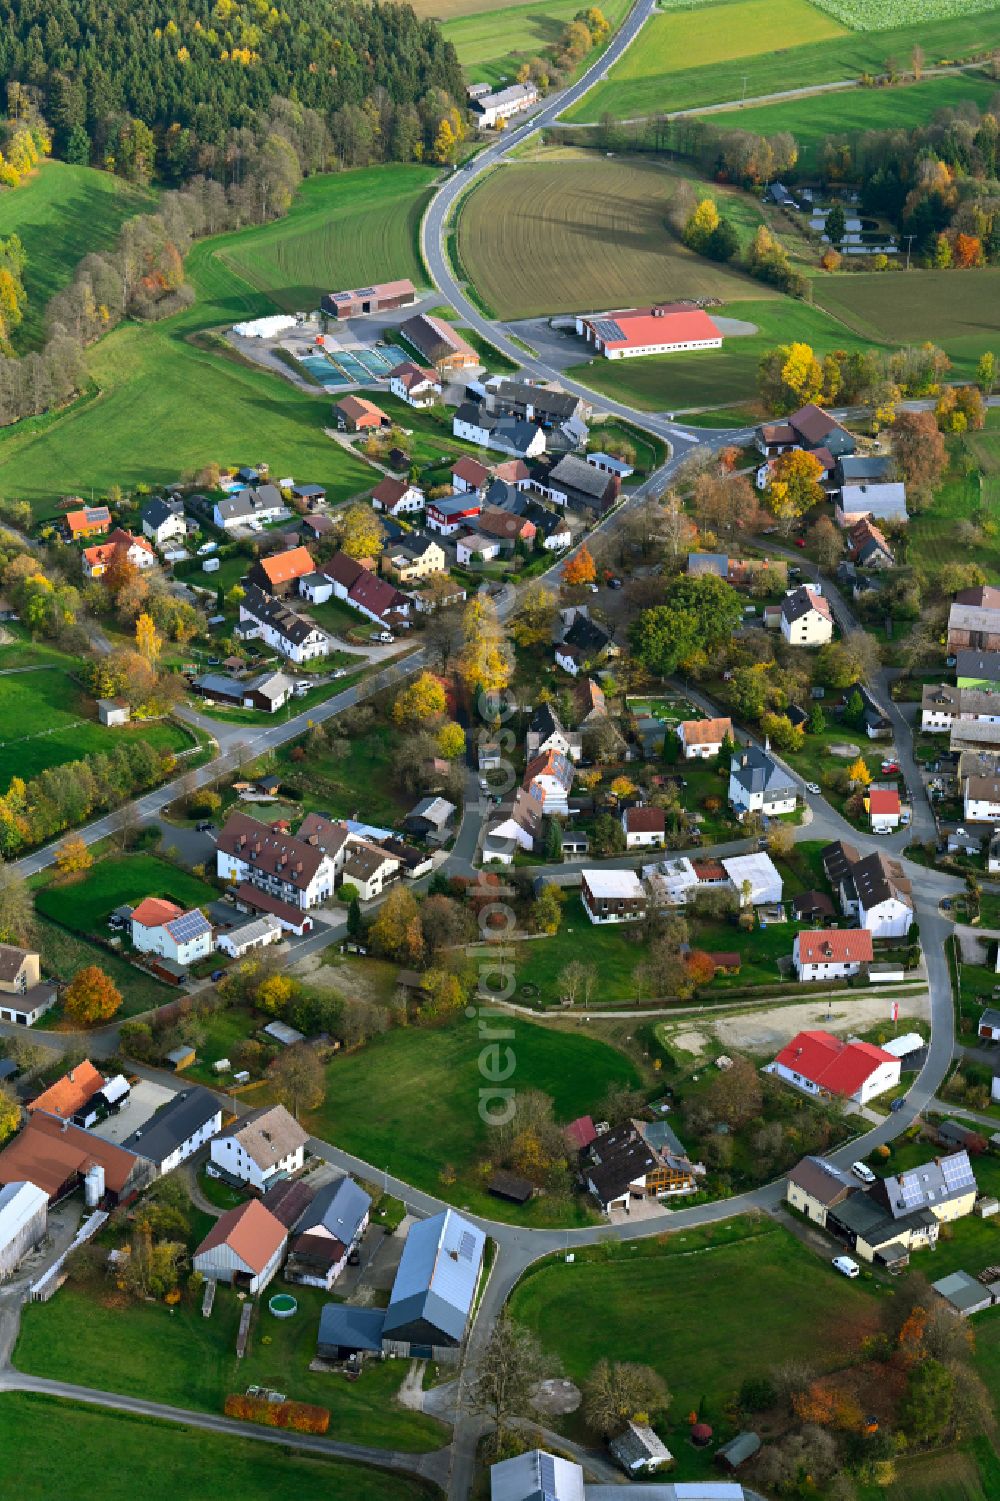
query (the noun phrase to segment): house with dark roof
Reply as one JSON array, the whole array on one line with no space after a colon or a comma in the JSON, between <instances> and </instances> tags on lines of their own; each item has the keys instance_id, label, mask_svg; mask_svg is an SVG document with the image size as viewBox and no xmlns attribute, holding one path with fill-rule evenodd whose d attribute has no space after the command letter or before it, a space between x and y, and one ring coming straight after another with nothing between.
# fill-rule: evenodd
<instances>
[{"instance_id":1,"label":"house with dark roof","mask_svg":"<svg viewBox=\"0 0 1000 1501\"><path fill-rule=\"evenodd\" d=\"M787 592L782 601L780 633L790 645L813 647L827 644L832 640L834 625L832 610L826 597L811 586L803 586Z\"/></svg>"},{"instance_id":2,"label":"house with dark roof","mask_svg":"<svg viewBox=\"0 0 1000 1501\"><path fill-rule=\"evenodd\" d=\"M874 937L905 937L913 921L912 883L906 877L900 862L888 858L880 850L851 865L841 884L841 900L846 914L857 917L860 926L869 930Z\"/></svg>"},{"instance_id":3,"label":"house with dark roof","mask_svg":"<svg viewBox=\"0 0 1000 1501\"><path fill-rule=\"evenodd\" d=\"M358 1307L347 1304L329 1303L321 1311L316 1354L322 1359L339 1362L352 1357L381 1356L385 1309Z\"/></svg>"},{"instance_id":4,"label":"house with dark roof","mask_svg":"<svg viewBox=\"0 0 1000 1501\"><path fill-rule=\"evenodd\" d=\"M892 1272L904 1269L912 1250L937 1246L941 1226L973 1211L978 1190L974 1173L965 1150L876 1182L868 1193L856 1190L841 1203L828 1209L826 1228L845 1243L862 1261L882 1263Z\"/></svg>"},{"instance_id":5,"label":"house with dark roof","mask_svg":"<svg viewBox=\"0 0 1000 1501\"><path fill-rule=\"evenodd\" d=\"M546 438L543 428L535 423L522 419L494 414L483 401L468 400L462 403L453 414L453 435L467 442L508 454L520 459L533 458L545 452Z\"/></svg>"},{"instance_id":6,"label":"house with dark roof","mask_svg":"<svg viewBox=\"0 0 1000 1501\"><path fill-rule=\"evenodd\" d=\"M330 1290L348 1263L368 1225L372 1201L369 1195L348 1175L320 1188L295 1224L285 1271L286 1280Z\"/></svg>"},{"instance_id":7,"label":"house with dark roof","mask_svg":"<svg viewBox=\"0 0 1000 1501\"><path fill-rule=\"evenodd\" d=\"M797 806L798 788L790 774L783 770L770 754L757 746L747 746L737 751L731 759L728 796L739 820L752 811L771 816L793 812Z\"/></svg>"},{"instance_id":8,"label":"house with dark roof","mask_svg":"<svg viewBox=\"0 0 1000 1501\"><path fill-rule=\"evenodd\" d=\"M854 436L835 418L814 403L808 403L779 423L763 423L756 429L756 444L762 454L769 458L781 453L797 449L809 451L826 448L834 460L854 453L857 445Z\"/></svg>"},{"instance_id":9,"label":"house with dark roof","mask_svg":"<svg viewBox=\"0 0 1000 1501\"><path fill-rule=\"evenodd\" d=\"M480 367L482 363L480 356L453 326L441 318L428 314L418 314L402 322L400 332L406 341L439 375Z\"/></svg>"},{"instance_id":10,"label":"house with dark roof","mask_svg":"<svg viewBox=\"0 0 1000 1501\"><path fill-rule=\"evenodd\" d=\"M535 464L532 469L531 486L559 505L601 516L614 507L621 495L621 482L617 475L605 473L591 465L581 456L567 452L553 462Z\"/></svg>"},{"instance_id":11,"label":"house with dark roof","mask_svg":"<svg viewBox=\"0 0 1000 1501\"><path fill-rule=\"evenodd\" d=\"M598 664L619 655L619 649L614 642L612 633L590 617L588 609L584 605L563 613L572 616L563 627L560 641L556 644L554 652L557 665L574 677L593 664Z\"/></svg>"},{"instance_id":12,"label":"house with dark roof","mask_svg":"<svg viewBox=\"0 0 1000 1501\"><path fill-rule=\"evenodd\" d=\"M526 735L526 753L529 761L550 751L557 751L575 763L580 761L583 752L582 735L577 731L566 731L551 701L538 704L531 715Z\"/></svg>"},{"instance_id":13,"label":"house with dark roof","mask_svg":"<svg viewBox=\"0 0 1000 1501\"><path fill-rule=\"evenodd\" d=\"M285 603L267 594L256 585L248 584L239 605L240 621L237 631L242 639L259 639L298 665L329 654L332 639L309 618L298 613Z\"/></svg>"},{"instance_id":14,"label":"house with dark roof","mask_svg":"<svg viewBox=\"0 0 1000 1501\"><path fill-rule=\"evenodd\" d=\"M177 1093L149 1119L134 1131L123 1143L124 1149L146 1158L153 1163L162 1176L171 1171L195 1153L221 1130L222 1110L218 1100L205 1088L194 1086Z\"/></svg>"},{"instance_id":15,"label":"house with dark roof","mask_svg":"<svg viewBox=\"0 0 1000 1501\"><path fill-rule=\"evenodd\" d=\"M851 557L858 567L882 571L893 568L895 564L894 554L884 534L874 521L866 516L852 527L848 534L848 546Z\"/></svg>"},{"instance_id":16,"label":"house with dark roof","mask_svg":"<svg viewBox=\"0 0 1000 1501\"><path fill-rule=\"evenodd\" d=\"M635 1122L628 1123L597 1135L581 1154L580 1176L585 1186L606 1214L626 1209L631 1199L663 1198L693 1192L696 1188L696 1170L691 1162L668 1149L659 1149L644 1138Z\"/></svg>"},{"instance_id":17,"label":"house with dark roof","mask_svg":"<svg viewBox=\"0 0 1000 1501\"><path fill-rule=\"evenodd\" d=\"M143 508L141 515L141 526L143 534L157 547L162 547L172 539L184 540L187 530L183 504L179 501L153 497Z\"/></svg>"},{"instance_id":18,"label":"house with dark roof","mask_svg":"<svg viewBox=\"0 0 1000 1501\"><path fill-rule=\"evenodd\" d=\"M214 502L213 519L215 525L225 531L247 526L252 522L261 524L283 518L289 514L286 504L277 487L271 483L259 486L240 489Z\"/></svg>"},{"instance_id":19,"label":"house with dark roof","mask_svg":"<svg viewBox=\"0 0 1000 1501\"><path fill-rule=\"evenodd\" d=\"M420 487L409 482L386 477L375 488L372 493L372 504L375 509L395 517L400 515L422 512L425 506L425 495Z\"/></svg>"},{"instance_id":20,"label":"house with dark roof","mask_svg":"<svg viewBox=\"0 0 1000 1501\"><path fill-rule=\"evenodd\" d=\"M807 1156L788 1172L786 1184L786 1199L794 1207L819 1226L825 1227L828 1211L840 1204L858 1187L858 1180L846 1169L827 1159L815 1156Z\"/></svg>"},{"instance_id":21,"label":"house with dark roof","mask_svg":"<svg viewBox=\"0 0 1000 1501\"><path fill-rule=\"evenodd\" d=\"M892 732L892 724L885 712L865 683L859 681L844 689L839 703L836 707L837 714L842 718L857 693L861 701L861 723L859 728L863 728L869 739L880 739L889 737Z\"/></svg>"},{"instance_id":22,"label":"house with dark roof","mask_svg":"<svg viewBox=\"0 0 1000 1501\"><path fill-rule=\"evenodd\" d=\"M391 393L417 409L432 406L442 398L442 387L440 379L434 370L407 361L393 368L389 374L389 388Z\"/></svg>"},{"instance_id":23,"label":"house with dark roof","mask_svg":"<svg viewBox=\"0 0 1000 1501\"><path fill-rule=\"evenodd\" d=\"M296 908L308 909L331 897L334 891L336 870L335 863L318 844L273 829L242 813L235 812L230 814L216 841L217 873L218 878L235 884L246 883Z\"/></svg>"}]
</instances>

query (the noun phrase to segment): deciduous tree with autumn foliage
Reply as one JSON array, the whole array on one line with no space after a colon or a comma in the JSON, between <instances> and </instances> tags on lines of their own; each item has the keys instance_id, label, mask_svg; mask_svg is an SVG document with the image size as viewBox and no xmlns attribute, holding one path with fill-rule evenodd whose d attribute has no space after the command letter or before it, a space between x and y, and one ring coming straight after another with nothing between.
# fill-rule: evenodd
<instances>
[{"instance_id":1,"label":"deciduous tree with autumn foliage","mask_svg":"<svg viewBox=\"0 0 1000 1501\"><path fill-rule=\"evenodd\" d=\"M109 976L96 965L89 965L78 971L65 992L64 1003L66 1014L79 1025L90 1026L111 1020L122 1006L123 997Z\"/></svg>"}]
</instances>

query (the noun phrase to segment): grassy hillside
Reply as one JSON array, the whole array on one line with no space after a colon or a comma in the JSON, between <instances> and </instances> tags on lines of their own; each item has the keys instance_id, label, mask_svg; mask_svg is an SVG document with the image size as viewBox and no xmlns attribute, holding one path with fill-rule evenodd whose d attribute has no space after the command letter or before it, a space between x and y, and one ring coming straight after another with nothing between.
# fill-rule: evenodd
<instances>
[{"instance_id":1,"label":"grassy hillside","mask_svg":"<svg viewBox=\"0 0 1000 1501\"><path fill-rule=\"evenodd\" d=\"M330 420L330 398L299 390L280 377L230 356L211 336L235 321L272 312L279 306L301 306L301 299L320 287L362 285L366 279L418 273L415 246L415 215L430 178L425 169L377 168L308 182L289 217L273 225L202 240L189 255L185 271L197 294L195 306L156 325L125 324L92 348L87 359L100 395L80 402L63 414L0 432L0 494L26 498L44 514L58 495L104 493L112 483L164 485L214 459L222 462L267 460L277 472L325 485L333 499L343 499L370 486L373 471L323 434ZM413 184L409 205L399 210L404 185Z\"/></svg>"},{"instance_id":2,"label":"grassy hillside","mask_svg":"<svg viewBox=\"0 0 1000 1501\"><path fill-rule=\"evenodd\" d=\"M28 254L24 280L29 302L28 314L17 334L17 347L23 351L37 346L42 341L44 308L51 296L68 283L78 262L87 254L111 246L124 220L150 207L156 196L108 173L49 160L42 164L36 174L16 189L0 189L0 236L18 233Z\"/></svg>"},{"instance_id":3,"label":"grassy hillside","mask_svg":"<svg viewBox=\"0 0 1000 1501\"><path fill-rule=\"evenodd\" d=\"M455 47L469 81L484 81L497 85L504 79L513 80L521 62L536 56L557 41L566 26L580 10L579 0L533 0L529 3L477 11L446 22L443 28L445 36ZM630 0L608 0L600 8L615 31L629 8Z\"/></svg>"},{"instance_id":4,"label":"grassy hillside","mask_svg":"<svg viewBox=\"0 0 1000 1501\"><path fill-rule=\"evenodd\" d=\"M304 183L288 216L264 227L219 237L210 253L250 286L269 295L286 312L315 308L322 292L406 275L419 285L427 284L418 249L420 216L437 172L436 168L387 164L377 169L314 177Z\"/></svg>"},{"instance_id":5,"label":"grassy hillside","mask_svg":"<svg viewBox=\"0 0 1000 1501\"><path fill-rule=\"evenodd\" d=\"M567 120L598 122L605 113L627 118L741 100L745 92L748 99L800 86L858 78L865 72L881 73L891 57L899 67L907 67L914 44L922 45L928 66L988 52L1000 45L1000 8L972 16L906 25L879 32L848 32L802 0L723 0L688 11L670 11L654 16L615 68L566 115ZM826 101L815 110L825 120Z\"/></svg>"},{"instance_id":6,"label":"grassy hillside","mask_svg":"<svg viewBox=\"0 0 1000 1501\"><path fill-rule=\"evenodd\" d=\"M919 83L882 90L851 89L822 96L805 96L796 100L713 114L707 120L720 128L736 128L766 135L788 130L795 136L800 148L799 171L807 176L816 171L819 147L829 134L885 129L910 129L929 122L943 108L957 109L971 102L982 110L1000 95L1000 84L978 73L932 77Z\"/></svg>"},{"instance_id":7,"label":"grassy hillside","mask_svg":"<svg viewBox=\"0 0 1000 1501\"><path fill-rule=\"evenodd\" d=\"M666 163L640 160L612 161L599 154L557 151L540 155L538 160L500 168L473 191L462 210L458 235L461 264L489 306L501 317L521 317L626 306L638 302L684 297L768 296L742 273L693 254L666 228L665 215L680 178ZM713 193L749 238L761 215L750 196L713 188ZM540 274L546 267L559 267L557 279Z\"/></svg>"}]
</instances>

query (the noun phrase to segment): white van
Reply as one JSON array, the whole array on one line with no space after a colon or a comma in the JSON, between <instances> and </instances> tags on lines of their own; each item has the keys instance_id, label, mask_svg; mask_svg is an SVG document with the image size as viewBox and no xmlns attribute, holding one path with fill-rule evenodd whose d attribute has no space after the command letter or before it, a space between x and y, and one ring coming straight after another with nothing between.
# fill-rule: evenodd
<instances>
[{"instance_id":1,"label":"white van","mask_svg":"<svg viewBox=\"0 0 1000 1501\"><path fill-rule=\"evenodd\" d=\"M877 1181L875 1173L863 1162L857 1161L851 1165L851 1172L864 1183L868 1185L874 1184Z\"/></svg>"},{"instance_id":2,"label":"white van","mask_svg":"<svg viewBox=\"0 0 1000 1501\"><path fill-rule=\"evenodd\" d=\"M847 1256L838 1256L832 1259L832 1266L841 1273L849 1278L857 1278L860 1274L860 1268L856 1262L851 1258Z\"/></svg>"},{"instance_id":3,"label":"white van","mask_svg":"<svg viewBox=\"0 0 1000 1501\"><path fill-rule=\"evenodd\" d=\"M394 644L395 638L391 632L387 631L378 632L377 640L381 643L386 644Z\"/></svg>"}]
</instances>

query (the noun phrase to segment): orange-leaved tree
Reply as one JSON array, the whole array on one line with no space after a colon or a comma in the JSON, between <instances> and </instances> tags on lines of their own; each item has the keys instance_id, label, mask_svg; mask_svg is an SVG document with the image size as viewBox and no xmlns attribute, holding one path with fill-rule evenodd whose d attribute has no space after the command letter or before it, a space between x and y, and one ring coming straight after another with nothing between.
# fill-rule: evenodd
<instances>
[{"instance_id":1,"label":"orange-leaved tree","mask_svg":"<svg viewBox=\"0 0 1000 1501\"><path fill-rule=\"evenodd\" d=\"M123 998L111 978L96 965L89 965L78 971L65 993L65 1011L73 1020L83 1025L92 1025L98 1022L110 1020L121 1007Z\"/></svg>"},{"instance_id":2,"label":"orange-leaved tree","mask_svg":"<svg viewBox=\"0 0 1000 1501\"><path fill-rule=\"evenodd\" d=\"M585 585L596 581L596 567L592 556L587 545L583 544L575 555L566 561L562 570L562 578L564 583L571 586Z\"/></svg>"}]
</instances>

